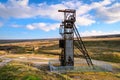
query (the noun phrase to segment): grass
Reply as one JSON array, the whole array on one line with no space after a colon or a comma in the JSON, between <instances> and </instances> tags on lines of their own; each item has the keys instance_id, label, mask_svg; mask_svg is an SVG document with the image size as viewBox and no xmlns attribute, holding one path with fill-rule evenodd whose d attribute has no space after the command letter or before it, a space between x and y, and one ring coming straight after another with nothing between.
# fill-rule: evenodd
<instances>
[{"instance_id":1,"label":"grass","mask_svg":"<svg viewBox=\"0 0 120 80\"><path fill-rule=\"evenodd\" d=\"M0 63L1 62L4 60L0 59Z\"/></svg>"},{"instance_id":2,"label":"grass","mask_svg":"<svg viewBox=\"0 0 120 80\"><path fill-rule=\"evenodd\" d=\"M6 53L6 51L0 51L0 56L3 55L7 54Z\"/></svg>"},{"instance_id":3,"label":"grass","mask_svg":"<svg viewBox=\"0 0 120 80\"><path fill-rule=\"evenodd\" d=\"M119 63L120 59L120 56L117 55L120 54L120 44L119 46L120 40L118 39L110 39L112 40L106 39L108 40L104 39L106 40L100 39L102 40L85 40L84 42L89 54L90 54L90 56L94 59L106 61L112 62ZM15 54L34 54L45 55L49 57L49 56L53 57L55 56L59 56L59 55L61 52L60 47L59 49L58 41L51 41L47 40L45 41L39 41L27 42L15 43L11 44L13 43L6 45L8 44L1 44L0 48L1 47L2 48L9 48L11 45L11 49L8 51ZM32 49L36 47L39 47L37 48L39 49L35 50ZM77 58L76 52L75 55ZM113 53L118 53L116 54ZM1 52L0 54L2 54ZM28 53L29 52L31 53Z\"/></svg>"},{"instance_id":4,"label":"grass","mask_svg":"<svg viewBox=\"0 0 120 80\"><path fill-rule=\"evenodd\" d=\"M117 55L120 54L120 44L119 46L120 40L118 39L109 39L111 40L107 39L102 39L100 40L85 40L84 42L86 47L88 51L88 52L93 59L102 60L104 61L115 62L119 63L120 59L119 59L120 57ZM13 43L6 45L8 44L1 44L1 47L8 47L6 46L10 47L10 45L12 45L11 48L13 49L9 50L12 52L10 53L19 54L32 54L45 55L49 57L59 56L59 55L61 52L60 47L59 49L58 41L51 41L47 40L45 41L39 41L27 42L15 43L11 44ZM39 48L37 50L33 50L33 46L34 48L37 47ZM77 57L78 56L75 52L75 56ZM118 54L114 54L115 53L116 53ZM31 53L28 53L29 52Z\"/></svg>"},{"instance_id":5,"label":"grass","mask_svg":"<svg viewBox=\"0 0 120 80\"><path fill-rule=\"evenodd\" d=\"M46 65L41 67L42 68L37 69L37 68L31 66L32 64L30 65L29 63L25 63L16 61L13 61L9 63L8 64L1 68L0 69L0 80L120 80L120 73L114 73L116 74L109 72L71 72L63 73L61 74L48 72L47 69L48 67Z\"/></svg>"},{"instance_id":6,"label":"grass","mask_svg":"<svg viewBox=\"0 0 120 80\"><path fill-rule=\"evenodd\" d=\"M111 54L107 53L109 54L103 54L93 55L91 56L93 59L106 61L111 62L120 63L120 56L119 56L116 54Z\"/></svg>"},{"instance_id":7,"label":"grass","mask_svg":"<svg viewBox=\"0 0 120 80\"><path fill-rule=\"evenodd\" d=\"M30 63L26 63L15 61L9 63L1 68L0 69L0 80L120 80L120 66L118 65L120 62L120 44L119 46L120 40L116 40L112 39L111 40L107 39L108 40L101 39L103 40L88 40L84 41L86 47L91 57L92 58L97 60L101 60L105 61L112 62L112 66L116 67L117 73L105 72L73 72L61 74L52 73L46 70L49 68L45 65L44 67L42 64L42 67L38 69L32 66L34 64ZM16 43L4 44L0 44L0 46L8 46L12 45L17 47L12 47L11 52L15 52L12 54L7 53L5 50L0 51L0 55L7 54L9 55L5 55L5 57L10 58L27 57L31 58L32 57L52 58L56 58L60 57L58 56L61 52L59 47L58 45L58 41L52 41L46 40L48 41L40 41L26 42ZM33 50L33 46L39 47L38 48L38 50ZM33 53L26 53L27 51L31 51ZM0 62L2 61L0 58Z\"/></svg>"},{"instance_id":8,"label":"grass","mask_svg":"<svg viewBox=\"0 0 120 80\"><path fill-rule=\"evenodd\" d=\"M0 69L0 80L65 80L65 78L60 75L53 73L52 73L38 69L34 67L28 65L28 64L20 62L12 61L14 62L11 62L3 67L1 68Z\"/></svg>"},{"instance_id":9,"label":"grass","mask_svg":"<svg viewBox=\"0 0 120 80\"><path fill-rule=\"evenodd\" d=\"M84 42L89 54L90 54L91 58L98 60L106 61L111 62L120 63L120 44L119 46L120 40L99 40L97 41L84 41Z\"/></svg>"},{"instance_id":10,"label":"grass","mask_svg":"<svg viewBox=\"0 0 120 80\"><path fill-rule=\"evenodd\" d=\"M110 40L106 41L102 40L103 41L86 41L84 42L86 47L89 51L93 53L97 53L110 52L120 52L120 48L119 50L120 46L119 44L120 42L119 40Z\"/></svg>"},{"instance_id":11,"label":"grass","mask_svg":"<svg viewBox=\"0 0 120 80\"><path fill-rule=\"evenodd\" d=\"M116 74L114 74L110 72L71 72L64 74L68 76L71 78L73 79L71 80L120 80L120 74L119 76L120 73Z\"/></svg>"}]
</instances>

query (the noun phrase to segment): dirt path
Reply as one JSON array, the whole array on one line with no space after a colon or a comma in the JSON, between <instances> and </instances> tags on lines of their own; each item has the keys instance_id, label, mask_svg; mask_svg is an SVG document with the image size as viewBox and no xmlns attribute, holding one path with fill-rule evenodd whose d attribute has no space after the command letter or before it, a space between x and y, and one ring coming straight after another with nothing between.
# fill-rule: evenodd
<instances>
[{"instance_id":1,"label":"dirt path","mask_svg":"<svg viewBox=\"0 0 120 80\"><path fill-rule=\"evenodd\" d=\"M6 58L6 56L4 55L2 56L0 56L0 59L2 59L2 63L1 61L0 64L1 67L5 65L11 61L15 61L26 62L30 62L34 64L35 66L39 66L44 64L48 64L49 60L56 60L58 58L46 58L34 57L28 58L30 57L24 57L10 58Z\"/></svg>"},{"instance_id":2,"label":"dirt path","mask_svg":"<svg viewBox=\"0 0 120 80\"><path fill-rule=\"evenodd\" d=\"M0 67L4 66L5 65L11 61L13 60L11 59L5 59L1 62L0 63Z\"/></svg>"},{"instance_id":3,"label":"dirt path","mask_svg":"<svg viewBox=\"0 0 120 80\"><path fill-rule=\"evenodd\" d=\"M4 66L5 65L11 61L15 61L26 62L31 62L34 66L38 67L45 64L49 64L47 63L51 60L55 61L59 61L58 58L48 58L34 57L24 57L24 56L13 58L7 58L6 55L2 55L4 56L0 56L0 58L4 61L0 62L0 66ZM94 64L101 67L102 68L106 69L110 71L113 71L112 67L109 63L108 65L108 62L95 60L91 60L93 61L93 65ZM85 63L87 62L83 59L79 60L82 62L80 63Z\"/></svg>"}]
</instances>

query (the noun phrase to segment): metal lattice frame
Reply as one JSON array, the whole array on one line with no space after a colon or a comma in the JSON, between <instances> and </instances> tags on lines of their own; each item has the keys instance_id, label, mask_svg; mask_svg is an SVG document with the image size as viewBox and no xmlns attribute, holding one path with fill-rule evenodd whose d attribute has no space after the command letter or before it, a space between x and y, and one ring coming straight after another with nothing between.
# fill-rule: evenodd
<instances>
[{"instance_id":1,"label":"metal lattice frame","mask_svg":"<svg viewBox=\"0 0 120 80\"><path fill-rule=\"evenodd\" d=\"M87 51L80 35L74 23L75 23L76 19L76 11L72 9L67 9L63 10L58 10L59 12L63 12L64 14L64 22L63 20L60 26L60 33L62 38L61 38L60 42L60 46L62 49L62 51L60 57L61 66L74 66L74 46L81 52L86 60L87 64L91 67L93 67L93 64L89 55ZM74 39L74 35L75 33L77 39L75 42ZM68 45L70 44L73 46ZM69 51L70 48L71 50L71 53L70 50ZM69 46L69 48L68 50L68 48Z\"/></svg>"}]
</instances>

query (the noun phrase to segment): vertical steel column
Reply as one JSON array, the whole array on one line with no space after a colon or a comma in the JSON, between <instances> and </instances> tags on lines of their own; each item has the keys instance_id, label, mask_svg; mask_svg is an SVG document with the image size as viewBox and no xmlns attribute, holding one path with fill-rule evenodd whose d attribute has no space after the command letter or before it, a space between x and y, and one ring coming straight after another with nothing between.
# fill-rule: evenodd
<instances>
[{"instance_id":1,"label":"vertical steel column","mask_svg":"<svg viewBox=\"0 0 120 80\"><path fill-rule=\"evenodd\" d=\"M83 55L87 62L87 63L89 66L94 68L92 61L86 49L84 44L78 31L74 23L75 23L76 19L76 11L71 9L67 9L63 10L58 10L58 12L64 12L64 21L62 21L62 24L60 26L60 33L62 37L63 38L59 41L60 43L59 42L61 49L62 47L62 51L60 57L61 66L74 66L74 32L75 33L77 40L75 42L77 42L77 45L75 45L80 51Z\"/></svg>"},{"instance_id":2,"label":"vertical steel column","mask_svg":"<svg viewBox=\"0 0 120 80\"><path fill-rule=\"evenodd\" d=\"M61 66L74 66L74 35L73 30L75 19L76 11L71 9L66 9L64 10L57 10L60 12L64 12L64 21L63 21L61 26L60 27L60 33L62 37L62 40L60 40L60 47L62 48L62 52L60 56Z\"/></svg>"}]
</instances>

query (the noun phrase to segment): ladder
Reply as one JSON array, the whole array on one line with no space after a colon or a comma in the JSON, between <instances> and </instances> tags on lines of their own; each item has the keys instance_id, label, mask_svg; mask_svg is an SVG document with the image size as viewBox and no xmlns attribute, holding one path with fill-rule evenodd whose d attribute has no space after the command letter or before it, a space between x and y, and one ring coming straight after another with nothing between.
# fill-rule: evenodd
<instances>
[{"instance_id":1,"label":"ladder","mask_svg":"<svg viewBox=\"0 0 120 80\"><path fill-rule=\"evenodd\" d=\"M89 66L93 68L94 68L92 61L89 55L87 50L86 49L81 37L75 25L74 26L73 30L74 28L74 32L76 36L77 40L75 42L74 40L74 45L77 49L78 47L78 49L83 55L86 60L86 61L88 65Z\"/></svg>"}]
</instances>

